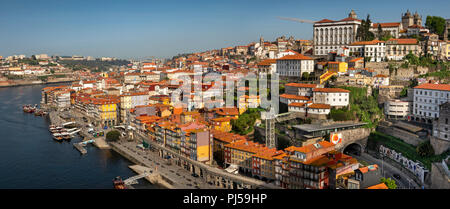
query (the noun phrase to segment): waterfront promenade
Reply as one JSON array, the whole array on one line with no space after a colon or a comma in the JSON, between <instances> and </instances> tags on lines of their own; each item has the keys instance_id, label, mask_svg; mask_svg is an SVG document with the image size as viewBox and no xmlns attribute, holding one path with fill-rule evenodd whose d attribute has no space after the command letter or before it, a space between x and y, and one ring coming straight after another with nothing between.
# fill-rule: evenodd
<instances>
[{"instance_id":1,"label":"waterfront promenade","mask_svg":"<svg viewBox=\"0 0 450 209\"><path fill-rule=\"evenodd\" d=\"M160 158L157 153L154 152L147 149L145 150L139 149L136 142L128 142L120 141L116 142L110 143L113 150L117 152L128 159L134 163L148 167L154 172L158 173L162 178L163 182L161 185L163 186L168 183L174 188L179 189L194 189L198 188L203 189L218 189L213 185L211 185L205 182L202 178L196 177L192 177L190 172L186 170L175 165L168 165L168 160Z\"/></svg>"}]
</instances>

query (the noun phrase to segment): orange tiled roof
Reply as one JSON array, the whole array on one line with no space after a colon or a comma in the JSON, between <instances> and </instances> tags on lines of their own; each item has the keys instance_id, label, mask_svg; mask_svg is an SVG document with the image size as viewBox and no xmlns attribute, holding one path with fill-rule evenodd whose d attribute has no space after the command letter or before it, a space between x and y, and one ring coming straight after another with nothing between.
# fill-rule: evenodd
<instances>
[{"instance_id":1,"label":"orange tiled roof","mask_svg":"<svg viewBox=\"0 0 450 209\"><path fill-rule=\"evenodd\" d=\"M308 144L310 145L301 146L303 147L298 147L292 146L285 148L286 151L291 152L295 151L303 153L309 153L318 150L314 145L315 144ZM321 141L317 143L321 145L321 148L319 148L319 149L331 147L332 146L336 146L332 143L327 141Z\"/></svg>"},{"instance_id":2,"label":"orange tiled roof","mask_svg":"<svg viewBox=\"0 0 450 209\"><path fill-rule=\"evenodd\" d=\"M331 107L330 105L326 104L312 104L308 106L308 108L317 109L330 109Z\"/></svg>"},{"instance_id":3,"label":"orange tiled roof","mask_svg":"<svg viewBox=\"0 0 450 209\"><path fill-rule=\"evenodd\" d=\"M216 108L214 109L217 114L221 115L225 115L230 116L239 115L239 112L237 108L235 107L226 108L228 107L223 107L221 108Z\"/></svg>"},{"instance_id":4,"label":"orange tiled roof","mask_svg":"<svg viewBox=\"0 0 450 209\"><path fill-rule=\"evenodd\" d=\"M386 185L385 183L379 183L381 184L377 184L369 187L366 189L389 189Z\"/></svg>"},{"instance_id":5,"label":"orange tiled roof","mask_svg":"<svg viewBox=\"0 0 450 209\"><path fill-rule=\"evenodd\" d=\"M374 40L370 41L363 41L355 42L351 44L352 46L361 45L375 45L379 43L385 43L384 41Z\"/></svg>"},{"instance_id":6,"label":"orange tiled roof","mask_svg":"<svg viewBox=\"0 0 450 209\"><path fill-rule=\"evenodd\" d=\"M232 118L230 117L222 117L218 118L213 118L212 121L219 122L227 122L232 120Z\"/></svg>"},{"instance_id":7,"label":"orange tiled roof","mask_svg":"<svg viewBox=\"0 0 450 209\"><path fill-rule=\"evenodd\" d=\"M413 88L418 89L422 89L437 90L446 91L450 91L450 84L437 84L426 83L422 84Z\"/></svg>"},{"instance_id":8,"label":"orange tiled roof","mask_svg":"<svg viewBox=\"0 0 450 209\"><path fill-rule=\"evenodd\" d=\"M266 149L268 149L264 144L260 144L256 142L245 140L241 140L239 141L225 145L225 147L229 147L229 148L238 150L255 154L262 151Z\"/></svg>"},{"instance_id":9,"label":"orange tiled roof","mask_svg":"<svg viewBox=\"0 0 450 209\"><path fill-rule=\"evenodd\" d=\"M270 65L276 63L276 59L266 59L264 60L263 60L256 65L262 66L265 66Z\"/></svg>"},{"instance_id":10,"label":"orange tiled roof","mask_svg":"<svg viewBox=\"0 0 450 209\"><path fill-rule=\"evenodd\" d=\"M213 138L223 142L230 143L234 142L232 141L245 140L245 137L237 134L225 132L213 129L212 128L211 132L213 136Z\"/></svg>"},{"instance_id":11,"label":"orange tiled roof","mask_svg":"<svg viewBox=\"0 0 450 209\"><path fill-rule=\"evenodd\" d=\"M335 21L327 19L323 19L314 23L328 23L333 22Z\"/></svg>"},{"instance_id":12,"label":"orange tiled roof","mask_svg":"<svg viewBox=\"0 0 450 209\"><path fill-rule=\"evenodd\" d=\"M317 92L326 92L333 93L337 92L348 93L351 91L339 88L316 88L312 91Z\"/></svg>"},{"instance_id":13,"label":"orange tiled roof","mask_svg":"<svg viewBox=\"0 0 450 209\"><path fill-rule=\"evenodd\" d=\"M356 58L349 61L350 62L356 62L360 60L363 60L363 57L358 57L360 58Z\"/></svg>"},{"instance_id":14,"label":"orange tiled roof","mask_svg":"<svg viewBox=\"0 0 450 209\"><path fill-rule=\"evenodd\" d=\"M305 107L303 106L307 103L301 103L293 102L288 105L288 106L303 107Z\"/></svg>"},{"instance_id":15,"label":"orange tiled roof","mask_svg":"<svg viewBox=\"0 0 450 209\"><path fill-rule=\"evenodd\" d=\"M289 83L287 84L284 85L287 86L302 88L316 88L317 86L317 84L311 84L295 83Z\"/></svg>"},{"instance_id":16,"label":"orange tiled roof","mask_svg":"<svg viewBox=\"0 0 450 209\"><path fill-rule=\"evenodd\" d=\"M280 58L277 60L313 60L313 58L300 54L295 54L297 55L287 55Z\"/></svg>"},{"instance_id":17,"label":"orange tiled roof","mask_svg":"<svg viewBox=\"0 0 450 209\"><path fill-rule=\"evenodd\" d=\"M414 45L418 43L418 40L413 38L408 38L410 39L390 39L386 42L391 43L402 45Z\"/></svg>"},{"instance_id":18,"label":"orange tiled roof","mask_svg":"<svg viewBox=\"0 0 450 209\"><path fill-rule=\"evenodd\" d=\"M381 25L382 28L389 27L398 27L400 26L400 22L393 22L389 23L374 23L372 27L373 28L378 28L378 25Z\"/></svg>"},{"instance_id":19,"label":"orange tiled roof","mask_svg":"<svg viewBox=\"0 0 450 209\"><path fill-rule=\"evenodd\" d=\"M276 148L271 148L273 149L262 150L264 151L259 152L252 156L252 157L259 158L267 160L273 160L275 156L278 156L284 154L284 152L280 150L276 150Z\"/></svg>"},{"instance_id":20,"label":"orange tiled roof","mask_svg":"<svg viewBox=\"0 0 450 209\"><path fill-rule=\"evenodd\" d=\"M280 95L280 97L288 99L290 99L303 100L308 101L310 98L303 96L288 94L284 94Z\"/></svg>"}]
</instances>

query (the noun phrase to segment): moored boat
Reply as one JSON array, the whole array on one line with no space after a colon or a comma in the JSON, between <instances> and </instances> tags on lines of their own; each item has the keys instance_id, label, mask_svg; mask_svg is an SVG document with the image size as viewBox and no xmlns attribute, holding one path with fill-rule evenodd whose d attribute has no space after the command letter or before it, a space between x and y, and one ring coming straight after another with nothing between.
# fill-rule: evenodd
<instances>
[{"instance_id":1,"label":"moored boat","mask_svg":"<svg viewBox=\"0 0 450 209\"><path fill-rule=\"evenodd\" d=\"M117 189L125 189L125 185L121 177L119 176L117 176L113 181L114 188Z\"/></svg>"},{"instance_id":2,"label":"moored boat","mask_svg":"<svg viewBox=\"0 0 450 209\"><path fill-rule=\"evenodd\" d=\"M72 139L71 138L71 135L67 132L64 132L60 133L63 139L68 140Z\"/></svg>"},{"instance_id":3,"label":"moored boat","mask_svg":"<svg viewBox=\"0 0 450 209\"><path fill-rule=\"evenodd\" d=\"M59 133L54 133L53 135L53 139L57 141L62 141L63 139L62 135Z\"/></svg>"}]
</instances>

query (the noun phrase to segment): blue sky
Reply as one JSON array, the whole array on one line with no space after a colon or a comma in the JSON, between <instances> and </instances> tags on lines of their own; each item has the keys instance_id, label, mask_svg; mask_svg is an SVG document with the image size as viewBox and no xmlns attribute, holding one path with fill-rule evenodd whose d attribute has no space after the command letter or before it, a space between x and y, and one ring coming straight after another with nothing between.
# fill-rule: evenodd
<instances>
[{"instance_id":1,"label":"blue sky","mask_svg":"<svg viewBox=\"0 0 450 209\"><path fill-rule=\"evenodd\" d=\"M373 22L399 22L402 14L407 9L413 12L417 11L422 15L424 23L427 14L449 18L450 4L449 0L369 1L338 0L308 1L266 1L240 0L216 1L212 0L206 1L142 1L134 0L120 1L80 0L74 1L64 0L18 1L0 0L0 55L24 54L29 55L41 53L52 55L78 55L99 57L104 56L123 58L139 58L151 56L160 57L170 57L179 53L193 52L245 44L259 40L260 35L271 41L282 35L293 36L297 39L310 39L312 35L312 25L276 19L277 16L293 17L302 19L319 20L325 18L335 20L345 18L353 8L356 12L359 18L365 18L369 13Z\"/></svg>"}]
</instances>

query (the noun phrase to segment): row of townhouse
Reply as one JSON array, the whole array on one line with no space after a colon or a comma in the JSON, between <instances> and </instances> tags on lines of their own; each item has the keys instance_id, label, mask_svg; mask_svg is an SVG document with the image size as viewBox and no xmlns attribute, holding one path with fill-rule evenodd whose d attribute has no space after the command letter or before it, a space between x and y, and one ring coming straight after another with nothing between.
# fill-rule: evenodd
<instances>
[{"instance_id":1,"label":"row of townhouse","mask_svg":"<svg viewBox=\"0 0 450 209\"><path fill-rule=\"evenodd\" d=\"M213 139L211 134L209 124L202 120L198 112L183 112L180 114L175 114L170 117L164 117L156 118L154 115L152 121L147 121L146 127L146 131L149 135L151 140L153 140L162 145L182 155L183 156L193 160L205 163L211 163L213 159Z\"/></svg>"},{"instance_id":2,"label":"row of townhouse","mask_svg":"<svg viewBox=\"0 0 450 209\"><path fill-rule=\"evenodd\" d=\"M323 141L301 147L288 147L284 151L268 148L261 144L241 138L239 139L232 139L230 135L214 132L214 142L218 141L221 147L216 148L221 151L223 146L223 152L217 152L217 156L223 155L224 162L226 167L238 169L238 172L247 175L266 181L273 182L278 186L291 189L299 189L312 188L317 189L336 188L336 180L340 175L351 172L359 168L359 164L356 159L336 151L333 143L327 141Z\"/></svg>"},{"instance_id":3,"label":"row of townhouse","mask_svg":"<svg viewBox=\"0 0 450 209\"><path fill-rule=\"evenodd\" d=\"M275 184L281 187L291 189L333 189L337 188L336 181L341 175L351 172L359 168L359 163L352 157L336 151L333 143L326 141L322 141L317 143L311 144L301 147L294 147L292 146L285 149L285 154L274 157L275 173Z\"/></svg>"},{"instance_id":4,"label":"row of townhouse","mask_svg":"<svg viewBox=\"0 0 450 209\"><path fill-rule=\"evenodd\" d=\"M110 127L119 124L118 113L118 108L120 101L118 97L105 95L99 96L93 96L92 94L84 93L80 93L75 96L74 103L74 107L80 112L93 119L97 124L97 125L106 126Z\"/></svg>"}]
</instances>

